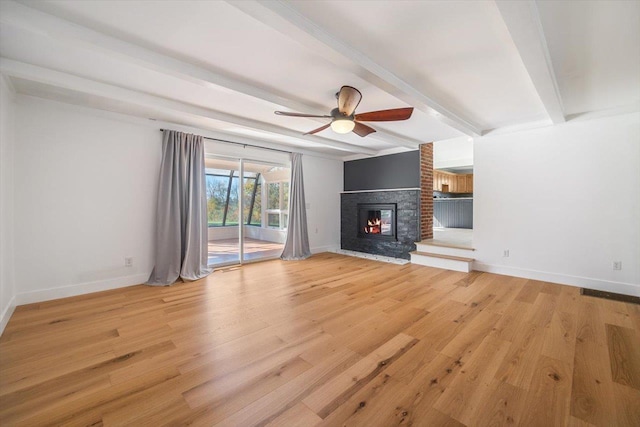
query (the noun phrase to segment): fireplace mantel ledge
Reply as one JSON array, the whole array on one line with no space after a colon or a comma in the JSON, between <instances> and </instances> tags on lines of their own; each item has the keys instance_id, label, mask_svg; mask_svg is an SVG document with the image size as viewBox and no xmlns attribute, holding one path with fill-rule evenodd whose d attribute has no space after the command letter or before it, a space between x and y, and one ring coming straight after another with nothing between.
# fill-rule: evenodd
<instances>
[{"instance_id":1,"label":"fireplace mantel ledge","mask_svg":"<svg viewBox=\"0 0 640 427\"><path fill-rule=\"evenodd\" d=\"M407 188L385 189L363 190L346 191L342 191L341 194L361 193L374 192L384 192L405 191L413 191L417 190L420 191L421 189L417 187L415 188Z\"/></svg>"}]
</instances>

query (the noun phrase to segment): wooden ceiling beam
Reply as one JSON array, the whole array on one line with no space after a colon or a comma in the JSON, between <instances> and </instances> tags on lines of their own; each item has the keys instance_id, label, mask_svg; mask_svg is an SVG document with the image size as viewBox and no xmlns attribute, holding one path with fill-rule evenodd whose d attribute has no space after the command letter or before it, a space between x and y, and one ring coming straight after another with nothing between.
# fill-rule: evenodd
<instances>
[{"instance_id":1,"label":"wooden ceiling beam","mask_svg":"<svg viewBox=\"0 0 640 427\"><path fill-rule=\"evenodd\" d=\"M284 1L264 1L246 0L244 1L228 1L231 5L301 43L336 64L350 71L393 96L422 111L453 128L469 136L480 136L483 130L476 124L456 113L427 95L410 83L379 64L374 60L331 33L300 13Z\"/></svg>"},{"instance_id":2,"label":"wooden ceiling beam","mask_svg":"<svg viewBox=\"0 0 640 427\"><path fill-rule=\"evenodd\" d=\"M182 115L192 118L216 120L264 132L300 139L330 147L350 153L355 153L375 155L378 151L341 142L310 135L302 136L297 132L286 128L222 112L124 88L115 85L103 83L57 71L5 58L0 58L0 73L11 77L15 77L81 93L125 103L131 105L146 108L152 111L161 111L178 116Z\"/></svg>"},{"instance_id":3,"label":"wooden ceiling beam","mask_svg":"<svg viewBox=\"0 0 640 427\"><path fill-rule=\"evenodd\" d=\"M14 2L8 1L3 4L0 22L12 26L79 47L105 52L129 63L198 85L206 89L214 87L226 89L249 96L259 101L271 104L274 109L285 109L313 114L327 114L326 109L320 105L308 103L293 99L285 93L244 81L237 77L185 62L137 45L64 20L54 16ZM415 149L422 142L380 129L376 133L368 137L392 145ZM323 123L327 122L319 119L307 119ZM301 134L296 133L298 138L303 138ZM355 147L356 145L343 143Z\"/></svg>"},{"instance_id":4,"label":"wooden ceiling beam","mask_svg":"<svg viewBox=\"0 0 640 427\"><path fill-rule=\"evenodd\" d=\"M561 123L565 121L561 96L550 56L538 10L535 1L531 0L514 1L510 0L497 0L496 4L534 86L551 121L555 124Z\"/></svg>"}]
</instances>

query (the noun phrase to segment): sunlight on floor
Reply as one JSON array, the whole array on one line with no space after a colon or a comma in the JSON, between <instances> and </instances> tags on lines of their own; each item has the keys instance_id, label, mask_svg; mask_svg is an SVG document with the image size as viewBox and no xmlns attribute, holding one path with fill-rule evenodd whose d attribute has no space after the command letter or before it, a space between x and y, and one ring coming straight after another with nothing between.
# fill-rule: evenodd
<instances>
[{"instance_id":1,"label":"sunlight on floor","mask_svg":"<svg viewBox=\"0 0 640 427\"><path fill-rule=\"evenodd\" d=\"M209 241L208 246L208 265L214 265L225 264L239 261L239 249L238 238L233 239L228 239ZM246 238L244 244L244 260L249 261L279 257L282 252L284 245L280 243L259 240L250 238Z\"/></svg>"}]
</instances>

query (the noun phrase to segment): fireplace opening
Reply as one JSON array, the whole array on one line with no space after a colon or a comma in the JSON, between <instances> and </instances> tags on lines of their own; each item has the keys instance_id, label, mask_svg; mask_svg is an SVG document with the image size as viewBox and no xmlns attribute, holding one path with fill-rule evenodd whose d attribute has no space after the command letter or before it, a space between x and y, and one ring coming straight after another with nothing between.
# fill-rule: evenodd
<instances>
[{"instance_id":1,"label":"fireplace opening","mask_svg":"<svg viewBox=\"0 0 640 427\"><path fill-rule=\"evenodd\" d=\"M368 218L364 227L362 231L366 234L377 234L390 235L392 234L391 225L391 210L368 210L367 216Z\"/></svg>"},{"instance_id":2,"label":"fireplace opening","mask_svg":"<svg viewBox=\"0 0 640 427\"><path fill-rule=\"evenodd\" d=\"M368 238L378 238L395 239L396 235L396 224L395 216L396 208L395 204L376 205L372 204L358 204L358 236Z\"/></svg>"}]
</instances>

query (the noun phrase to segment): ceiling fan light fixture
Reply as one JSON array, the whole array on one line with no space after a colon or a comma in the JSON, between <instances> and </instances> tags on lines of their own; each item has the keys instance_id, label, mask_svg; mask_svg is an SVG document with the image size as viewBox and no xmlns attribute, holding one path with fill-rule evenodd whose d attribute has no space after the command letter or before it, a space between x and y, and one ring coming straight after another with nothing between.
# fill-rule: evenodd
<instances>
[{"instance_id":1,"label":"ceiling fan light fixture","mask_svg":"<svg viewBox=\"0 0 640 427\"><path fill-rule=\"evenodd\" d=\"M355 121L348 119L336 119L331 122L331 129L335 132L339 134L345 134L350 132L354 130L355 125Z\"/></svg>"},{"instance_id":2,"label":"ceiling fan light fixture","mask_svg":"<svg viewBox=\"0 0 640 427\"><path fill-rule=\"evenodd\" d=\"M322 126L305 133L303 135L312 135L322 131L330 127L335 133L342 134L353 132L360 137L364 137L377 131L375 129L362 123L370 121L379 122L408 120L411 116L413 111L413 107L391 109L372 111L360 114L356 114L356 110L362 98L362 94L356 88L349 86L342 86L340 90L336 95L338 102L337 108L333 108L329 115L324 115L279 111L275 111L275 114L282 116L314 118L332 118L331 122L327 123Z\"/></svg>"}]
</instances>

